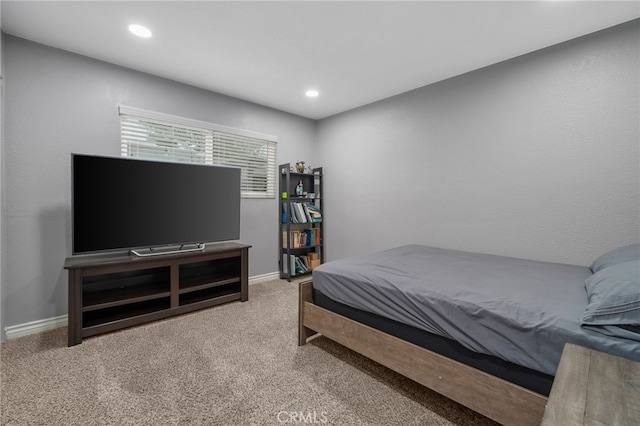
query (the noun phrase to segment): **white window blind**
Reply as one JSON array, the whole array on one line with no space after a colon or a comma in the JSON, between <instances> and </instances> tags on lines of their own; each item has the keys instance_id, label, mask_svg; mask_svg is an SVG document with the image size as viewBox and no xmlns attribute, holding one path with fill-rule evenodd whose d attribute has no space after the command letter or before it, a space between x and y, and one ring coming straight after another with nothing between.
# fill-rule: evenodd
<instances>
[{"instance_id":1,"label":"white window blind","mask_svg":"<svg viewBox=\"0 0 640 426\"><path fill-rule=\"evenodd\" d=\"M276 137L195 120L121 106L120 110L121 122L121 156L162 161L195 163L237 167L241 168L241 189L243 198L275 198L275 178L277 141Z\"/></svg>"}]
</instances>

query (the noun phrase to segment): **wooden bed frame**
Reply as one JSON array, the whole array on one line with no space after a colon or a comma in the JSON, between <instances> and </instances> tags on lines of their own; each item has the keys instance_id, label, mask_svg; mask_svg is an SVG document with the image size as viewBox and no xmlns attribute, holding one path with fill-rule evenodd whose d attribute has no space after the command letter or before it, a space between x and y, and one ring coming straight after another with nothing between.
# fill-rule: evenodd
<instances>
[{"instance_id":1,"label":"wooden bed frame","mask_svg":"<svg viewBox=\"0 0 640 426\"><path fill-rule=\"evenodd\" d=\"M308 338L318 333L374 361L504 425L540 425L547 401L547 397L433 352L325 309L314 304L312 280L299 283L299 329L298 342L299 346L305 345Z\"/></svg>"}]
</instances>

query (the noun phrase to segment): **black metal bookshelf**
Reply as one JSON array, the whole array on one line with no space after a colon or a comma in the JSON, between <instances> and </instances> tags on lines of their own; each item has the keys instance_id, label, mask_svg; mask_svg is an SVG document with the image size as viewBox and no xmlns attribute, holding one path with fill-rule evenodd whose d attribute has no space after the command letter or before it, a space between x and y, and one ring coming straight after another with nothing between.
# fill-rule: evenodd
<instances>
[{"instance_id":1,"label":"black metal bookshelf","mask_svg":"<svg viewBox=\"0 0 640 426\"><path fill-rule=\"evenodd\" d=\"M280 278L291 281L292 277L311 274L313 268L324 262L324 217L322 195L323 197L323 172L322 167L313 168L302 172L297 171L294 165L287 163L279 166L279 233L279 254Z\"/></svg>"}]
</instances>

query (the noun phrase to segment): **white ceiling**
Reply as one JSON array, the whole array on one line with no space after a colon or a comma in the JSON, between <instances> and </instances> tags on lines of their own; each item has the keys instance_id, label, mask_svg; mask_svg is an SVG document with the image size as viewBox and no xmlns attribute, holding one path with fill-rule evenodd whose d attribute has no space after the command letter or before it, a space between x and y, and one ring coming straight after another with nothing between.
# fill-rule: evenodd
<instances>
[{"instance_id":1,"label":"white ceiling","mask_svg":"<svg viewBox=\"0 0 640 426\"><path fill-rule=\"evenodd\" d=\"M504 1L322 2L300 1L296 2L142 1L3 1L1 5L2 31L20 37L314 119L325 117L640 17L640 1ZM146 25L154 33L151 39L138 39L126 30L131 22ZM311 100L303 93L310 88L316 88L321 95Z\"/></svg>"}]
</instances>

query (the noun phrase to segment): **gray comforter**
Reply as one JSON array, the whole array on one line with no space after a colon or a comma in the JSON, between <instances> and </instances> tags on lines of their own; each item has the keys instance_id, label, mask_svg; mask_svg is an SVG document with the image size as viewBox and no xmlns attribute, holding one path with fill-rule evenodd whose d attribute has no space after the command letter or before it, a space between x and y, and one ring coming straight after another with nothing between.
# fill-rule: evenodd
<instances>
[{"instance_id":1,"label":"gray comforter","mask_svg":"<svg viewBox=\"0 0 640 426\"><path fill-rule=\"evenodd\" d=\"M329 262L313 269L314 288L336 301L363 310L455 340L472 351L496 356L516 364L549 374L554 375L565 343L569 342L599 350L640 360L640 344L636 341L611 337L579 325L588 301L583 281L592 274L588 267L534 261L483 254L448 250L416 245L409 245L372 254Z\"/></svg>"}]
</instances>

